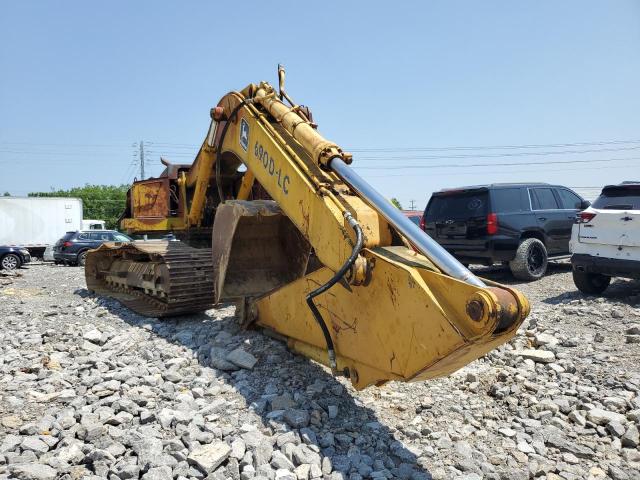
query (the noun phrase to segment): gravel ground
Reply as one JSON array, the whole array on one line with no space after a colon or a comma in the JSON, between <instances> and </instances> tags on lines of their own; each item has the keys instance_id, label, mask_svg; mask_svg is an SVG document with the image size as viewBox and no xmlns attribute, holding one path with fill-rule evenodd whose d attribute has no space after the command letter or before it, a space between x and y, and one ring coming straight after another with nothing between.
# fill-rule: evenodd
<instances>
[{"instance_id":1,"label":"gravel ground","mask_svg":"<svg viewBox=\"0 0 640 480\"><path fill-rule=\"evenodd\" d=\"M0 479L225 479L397 478L414 479L640 479L640 282L616 281L602 298L588 298L576 292L567 264L553 267L549 275L539 282L518 285L533 303L533 313L512 342L447 378L419 384L390 384L356 393L345 380L332 378L323 367L288 352L281 343L253 331L240 331L233 322L233 307L217 309L176 322L162 322L133 314L113 301L87 293L81 269L34 263L14 277L0 277ZM484 269L478 273L506 283L517 284L504 271Z\"/></svg>"}]
</instances>

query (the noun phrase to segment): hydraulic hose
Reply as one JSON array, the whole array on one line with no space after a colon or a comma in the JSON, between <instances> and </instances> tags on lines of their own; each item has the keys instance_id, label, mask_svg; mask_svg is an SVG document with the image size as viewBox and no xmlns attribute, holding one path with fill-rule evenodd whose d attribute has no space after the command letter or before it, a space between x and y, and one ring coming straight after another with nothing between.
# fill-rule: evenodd
<instances>
[{"instance_id":1,"label":"hydraulic hose","mask_svg":"<svg viewBox=\"0 0 640 480\"><path fill-rule=\"evenodd\" d=\"M218 146L215 165L216 181L216 185L220 202L220 203L224 203L225 200L222 188L221 171L221 165L222 147L229 125L242 107L251 102L250 99L243 99L232 111L228 117L222 130Z\"/></svg>"},{"instance_id":2,"label":"hydraulic hose","mask_svg":"<svg viewBox=\"0 0 640 480\"><path fill-rule=\"evenodd\" d=\"M327 326L321 314L313 301L315 297L325 292L338 282L352 266L356 260L364 242L363 233L362 229L350 212L344 211L344 217L355 232L356 236L356 240L351 255L337 272L332 276L330 280L308 294L306 298L306 301L314 317L318 323L324 336L327 348L329 361L329 365L334 375L338 374L334 343Z\"/></svg>"}]
</instances>

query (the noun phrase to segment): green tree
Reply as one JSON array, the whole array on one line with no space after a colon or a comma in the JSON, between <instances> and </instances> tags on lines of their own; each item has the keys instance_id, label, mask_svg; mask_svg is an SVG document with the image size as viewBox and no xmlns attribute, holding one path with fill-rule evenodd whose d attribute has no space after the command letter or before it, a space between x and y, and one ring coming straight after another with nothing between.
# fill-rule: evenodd
<instances>
[{"instance_id":1,"label":"green tree","mask_svg":"<svg viewBox=\"0 0 640 480\"><path fill-rule=\"evenodd\" d=\"M29 197L69 197L80 198L83 203L83 217L86 219L96 219L105 220L107 228L114 229L118 227L117 220L125 208L126 200L126 195L129 185L90 185L88 184L82 187L77 187L66 190L54 190L47 192L35 192L29 193Z\"/></svg>"},{"instance_id":2,"label":"green tree","mask_svg":"<svg viewBox=\"0 0 640 480\"><path fill-rule=\"evenodd\" d=\"M392 197L390 201L391 201L391 203L399 209L402 210L402 206L398 199L394 197Z\"/></svg>"},{"instance_id":3,"label":"green tree","mask_svg":"<svg viewBox=\"0 0 640 480\"><path fill-rule=\"evenodd\" d=\"M5 191L3 195L3 196L7 197L12 195L7 191Z\"/></svg>"}]
</instances>

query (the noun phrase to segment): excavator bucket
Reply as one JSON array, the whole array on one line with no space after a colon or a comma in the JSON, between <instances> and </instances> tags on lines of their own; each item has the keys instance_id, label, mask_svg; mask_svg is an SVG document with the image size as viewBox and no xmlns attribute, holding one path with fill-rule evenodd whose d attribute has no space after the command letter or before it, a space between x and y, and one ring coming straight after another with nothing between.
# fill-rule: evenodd
<instances>
[{"instance_id":1,"label":"excavator bucket","mask_svg":"<svg viewBox=\"0 0 640 480\"><path fill-rule=\"evenodd\" d=\"M309 244L292 223L281 211L276 202L267 200L247 201L236 200L226 202L218 207L213 228L212 241L215 302L239 300L261 296L293 281L303 276L306 271L311 249Z\"/></svg>"},{"instance_id":2,"label":"excavator bucket","mask_svg":"<svg viewBox=\"0 0 640 480\"><path fill-rule=\"evenodd\" d=\"M364 250L363 255L376 265L370 283L365 286L337 284L326 294L316 298L317 307L322 312L335 345L338 371L349 377L355 388L361 389L371 385L380 385L390 380L407 381L425 380L449 374L512 338L529 311L529 305L525 298L515 290L495 284L479 288L436 271L428 260L404 247L380 247ZM333 273L328 268L321 268L256 301L257 325L286 338L290 348L323 364L327 364L326 344L316 321L305 304L305 298L310 291L327 282Z\"/></svg>"}]
</instances>

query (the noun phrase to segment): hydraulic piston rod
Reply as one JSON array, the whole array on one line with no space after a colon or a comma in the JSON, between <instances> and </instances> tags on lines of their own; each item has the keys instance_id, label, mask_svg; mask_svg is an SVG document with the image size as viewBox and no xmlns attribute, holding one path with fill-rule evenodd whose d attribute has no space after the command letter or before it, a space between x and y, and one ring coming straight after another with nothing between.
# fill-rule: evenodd
<instances>
[{"instance_id":1,"label":"hydraulic piston rod","mask_svg":"<svg viewBox=\"0 0 640 480\"><path fill-rule=\"evenodd\" d=\"M359 194L370 206L378 211L384 218L413 244L419 252L423 254L445 273L452 277L480 287L487 287L482 281L466 268L441 246L424 232L356 173L339 157L334 157L329 163L330 168L344 181Z\"/></svg>"},{"instance_id":2,"label":"hydraulic piston rod","mask_svg":"<svg viewBox=\"0 0 640 480\"><path fill-rule=\"evenodd\" d=\"M292 136L306 148L317 162L327 165L336 173L352 188L361 195L368 204L378 212L416 247L418 251L431 260L437 267L450 276L479 287L487 287L484 283L461 264L441 246L407 218L347 165L341 156L341 151L337 145L325 139L306 121L293 110L276 98L273 88L267 84L261 84L255 95L255 100L270 112Z\"/></svg>"}]
</instances>

